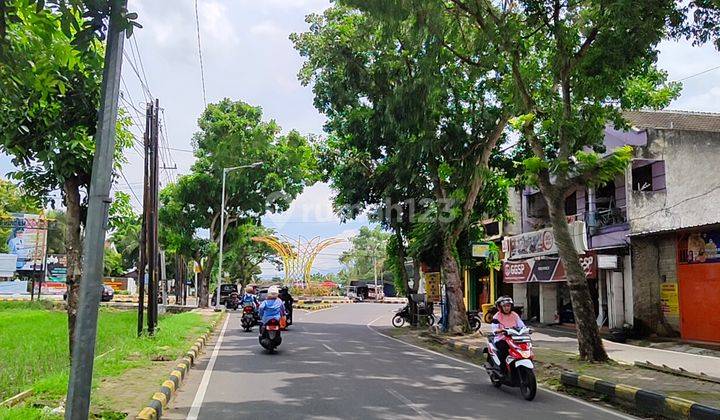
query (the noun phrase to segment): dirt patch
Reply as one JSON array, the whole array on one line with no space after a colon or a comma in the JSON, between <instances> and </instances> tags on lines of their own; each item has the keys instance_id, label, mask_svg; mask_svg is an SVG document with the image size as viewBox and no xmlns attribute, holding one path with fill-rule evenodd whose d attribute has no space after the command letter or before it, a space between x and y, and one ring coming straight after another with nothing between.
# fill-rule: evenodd
<instances>
[{"instance_id":1,"label":"dirt patch","mask_svg":"<svg viewBox=\"0 0 720 420\"><path fill-rule=\"evenodd\" d=\"M151 366L131 369L118 376L102 380L95 393L97 403L91 410L96 413L109 410L125 414L127 418L132 418L149 402L150 398L159 388L177 362L173 361L154 362ZM157 378L152 381L148 378Z\"/></svg>"}]
</instances>

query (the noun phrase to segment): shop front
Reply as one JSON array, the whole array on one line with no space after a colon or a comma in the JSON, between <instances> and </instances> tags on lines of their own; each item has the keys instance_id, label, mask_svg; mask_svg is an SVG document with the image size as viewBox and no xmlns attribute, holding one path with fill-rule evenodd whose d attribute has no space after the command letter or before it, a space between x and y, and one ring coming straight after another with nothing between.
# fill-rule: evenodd
<instances>
[{"instance_id":1,"label":"shop front","mask_svg":"<svg viewBox=\"0 0 720 420\"><path fill-rule=\"evenodd\" d=\"M574 321L565 268L557 256L551 255L518 260L507 260L503 262L503 282L513 285L513 294L516 304L526 307L525 315L527 319L546 324L573 323ZM596 254L590 252L580 256L580 261L585 273L596 304L596 313L598 312L597 261Z\"/></svg>"},{"instance_id":2,"label":"shop front","mask_svg":"<svg viewBox=\"0 0 720 420\"><path fill-rule=\"evenodd\" d=\"M720 318L714 313L714 309L720 307L720 226L713 229L682 233L678 234L678 263L677 268L678 284L673 296L672 284L665 285L663 313L679 313L680 319L680 330L682 339L712 342L720 342Z\"/></svg>"}]
</instances>

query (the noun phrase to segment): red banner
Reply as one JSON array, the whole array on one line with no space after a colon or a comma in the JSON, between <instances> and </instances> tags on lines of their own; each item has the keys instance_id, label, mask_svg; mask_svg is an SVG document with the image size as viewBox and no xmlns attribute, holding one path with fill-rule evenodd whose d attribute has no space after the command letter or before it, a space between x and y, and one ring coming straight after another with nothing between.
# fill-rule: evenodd
<instances>
[{"instance_id":1,"label":"red banner","mask_svg":"<svg viewBox=\"0 0 720 420\"><path fill-rule=\"evenodd\" d=\"M518 261L503 261L503 282L508 283L545 282L558 282L567 280L565 269L559 258L534 258ZM597 258L596 253L592 252L580 256L580 263L584 271L587 278L593 279L597 278Z\"/></svg>"}]
</instances>

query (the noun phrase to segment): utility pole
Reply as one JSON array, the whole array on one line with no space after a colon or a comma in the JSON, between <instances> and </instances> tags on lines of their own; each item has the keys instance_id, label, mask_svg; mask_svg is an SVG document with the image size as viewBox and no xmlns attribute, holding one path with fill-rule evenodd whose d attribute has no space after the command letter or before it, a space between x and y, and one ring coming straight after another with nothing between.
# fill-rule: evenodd
<instances>
[{"instance_id":1,"label":"utility pole","mask_svg":"<svg viewBox=\"0 0 720 420\"><path fill-rule=\"evenodd\" d=\"M91 182L89 190L89 201L83 251L83 273L79 293L79 304L76 323L76 329L73 341L73 349L65 415L65 420L86 420L89 415L90 395L92 380L97 328L98 312L101 295L100 290L103 271L104 245L107 223L108 208L111 202L110 196L118 106L123 47L125 35L121 25L122 13L126 7L126 0L113 0L111 4L104 63L101 99L97 130L95 141L96 146L94 155Z\"/></svg>"},{"instance_id":2,"label":"utility pole","mask_svg":"<svg viewBox=\"0 0 720 420\"><path fill-rule=\"evenodd\" d=\"M143 207L143 214L139 248L140 252L138 272L139 301L138 310L138 337L142 334L143 330L144 318L143 320L145 301L145 281L146 267L148 260L147 256L148 238L148 230L150 210L150 169L149 165L150 161L150 132L152 128L153 108L153 103L148 103L146 107L146 125L144 137L144 172Z\"/></svg>"},{"instance_id":3,"label":"utility pole","mask_svg":"<svg viewBox=\"0 0 720 420\"><path fill-rule=\"evenodd\" d=\"M155 99L154 104L151 104L152 110L152 119L151 123L149 152L150 158L150 200L148 234L148 269L149 273L148 290L148 335L154 335L157 324L158 310L157 302L158 292L159 267L160 263L159 257L158 236L158 196L159 174L159 155L158 150L159 128L159 100Z\"/></svg>"}]
</instances>

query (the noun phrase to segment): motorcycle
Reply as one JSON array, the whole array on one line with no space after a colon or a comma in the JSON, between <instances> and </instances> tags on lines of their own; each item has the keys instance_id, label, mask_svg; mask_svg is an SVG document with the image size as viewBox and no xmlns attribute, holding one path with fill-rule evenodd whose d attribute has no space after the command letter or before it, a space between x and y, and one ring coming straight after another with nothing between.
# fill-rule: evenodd
<instances>
[{"instance_id":1,"label":"motorcycle","mask_svg":"<svg viewBox=\"0 0 720 420\"><path fill-rule=\"evenodd\" d=\"M392 319L392 325L397 328L403 327L406 322L410 323L410 317L411 317L409 304L406 304L404 307L397 311L395 315ZM434 325L436 320L435 317L428 309L425 305L418 305L418 318L425 318L428 325Z\"/></svg>"},{"instance_id":2,"label":"motorcycle","mask_svg":"<svg viewBox=\"0 0 720 420\"><path fill-rule=\"evenodd\" d=\"M281 344L282 341L279 321L275 319L271 319L265 324L260 326L260 332L259 339L260 345L271 353L273 353L277 347Z\"/></svg>"},{"instance_id":3,"label":"motorcycle","mask_svg":"<svg viewBox=\"0 0 720 420\"><path fill-rule=\"evenodd\" d=\"M471 331L476 332L480 330L481 326L481 317L477 311L467 311L467 318L469 327ZM439 325L443 323L443 318L441 317L439 321Z\"/></svg>"},{"instance_id":4,"label":"motorcycle","mask_svg":"<svg viewBox=\"0 0 720 420\"><path fill-rule=\"evenodd\" d=\"M284 301L286 317L286 325L288 326L293 324L292 313L293 315L293 310L292 301L288 300L289 301Z\"/></svg>"},{"instance_id":5,"label":"motorcycle","mask_svg":"<svg viewBox=\"0 0 720 420\"><path fill-rule=\"evenodd\" d=\"M236 292L232 292L228 298L226 302L226 308L229 309L236 310L239 308L240 304L239 296Z\"/></svg>"},{"instance_id":6,"label":"motorcycle","mask_svg":"<svg viewBox=\"0 0 720 420\"><path fill-rule=\"evenodd\" d=\"M256 318L255 309L253 305L245 305L243 308L243 314L241 318L241 324L243 328L246 332L250 332L252 328L256 323L257 319Z\"/></svg>"},{"instance_id":7,"label":"motorcycle","mask_svg":"<svg viewBox=\"0 0 720 420\"><path fill-rule=\"evenodd\" d=\"M512 387L519 387L524 400L532 401L537 393L537 384L534 369L533 360L535 356L532 348L531 331L527 326L519 329L508 328L502 333L488 335L488 345L483 351L487 356L487 362L484 366L493 385L498 388L504 385ZM508 344L509 350L504 371L500 360L494 338L499 334L503 335L502 339ZM498 320L493 320L493 324L498 324Z\"/></svg>"}]
</instances>

